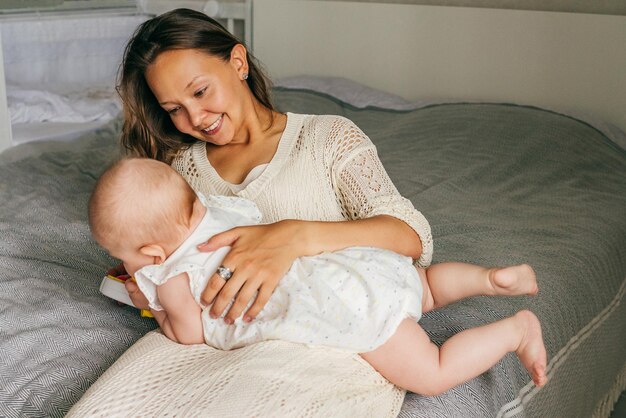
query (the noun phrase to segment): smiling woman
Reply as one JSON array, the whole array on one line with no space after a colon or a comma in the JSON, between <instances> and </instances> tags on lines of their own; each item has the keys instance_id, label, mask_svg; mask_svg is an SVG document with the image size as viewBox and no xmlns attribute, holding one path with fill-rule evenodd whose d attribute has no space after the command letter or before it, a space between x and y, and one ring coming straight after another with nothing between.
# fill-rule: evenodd
<instances>
[{"instance_id":1,"label":"smiling woman","mask_svg":"<svg viewBox=\"0 0 626 418\"><path fill-rule=\"evenodd\" d=\"M248 139L256 136L252 131L262 132L274 128L274 135L265 135L264 140L272 140L277 143L284 124L284 115L276 114L260 102L256 97L249 95L247 83L249 70L245 46L238 44L232 48L228 61L194 49L182 49L163 52L147 67L145 76L148 86L161 106L170 116L172 122L177 130L195 139L215 145L233 145L247 143ZM210 147L208 151L218 150L220 148Z\"/></svg>"},{"instance_id":2,"label":"smiling woman","mask_svg":"<svg viewBox=\"0 0 626 418\"><path fill-rule=\"evenodd\" d=\"M124 104L124 131L121 140L131 154L157 159L171 164L197 192L206 195L242 196L255 202L263 215L262 224L236 227L214 235L200 249L208 252L227 246L232 247L221 263L233 274L227 281L216 272L211 275L201 296L212 318L221 317L228 325L240 318L247 322L253 321L266 304L281 279L298 257L334 251L353 246L365 246L386 249L411 258L423 267L429 265L432 254L432 239L428 222L412 203L400 195L388 176L369 138L351 120L338 116L317 116L277 112L270 101L269 82L243 44L211 18L192 10L178 9L152 19L141 25L126 48L119 88ZM149 308L145 297L130 280L126 286L135 307ZM302 350L302 371L308 368L307 349Z\"/></svg>"},{"instance_id":3,"label":"smiling woman","mask_svg":"<svg viewBox=\"0 0 626 418\"><path fill-rule=\"evenodd\" d=\"M623 76L616 63L625 57L619 47L625 25L623 17L336 1L256 1L254 54L263 59L274 77L298 74L333 75L332 83L321 80L324 90L301 84L272 91L277 110L288 111L286 127L272 160L248 173L249 183L234 185L207 150L226 148L188 137L193 143L173 157L173 165L198 189L251 195L265 203L265 222L289 218L321 221L317 212L337 220L336 239L343 238L343 220L358 217L364 233L376 212L368 212L368 205L353 205L362 190L376 189L379 176L366 165L356 171L353 156L367 157L362 142L342 154L335 145L346 144L337 133L350 132L375 152L364 136L370 137L397 189L427 216L437 237L437 261L458 259L491 266L528 261L536 268L541 293L536 298L477 299L425 315L422 322L429 335L440 344L461 328L480 326L531 305L545 325L549 384L535 388L515 356L508 356L487 373L434 399L408 393L399 417L466 416L552 416L605 416L626 384L624 340L626 256L626 154L601 125L563 116L563 104L583 105L577 109L601 109L587 104L600 103L607 112L594 113L608 122L625 120L619 114ZM132 308L122 308L99 294L97 285L105 269L115 263L88 238L85 203L96 178L117 154L121 123L116 122L76 142L25 144L0 154L0 294L1 352L7 354L0 363L0 416L62 416L116 359L120 357L77 406L74 416L187 414L221 416L397 416L404 395L352 355L277 341L231 351L219 351L205 345L184 347L169 341ZM363 89L354 80L415 100L451 98L504 101L509 104L435 104L420 108L404 99L404 111L372 99L364 110ZM98 72L82 70L84 60L42 44L44 50L74 70L57 74L96 77ZM109 19L83 20L84 26L122 33ZM23 47L29 36L7 37L4 22L1 37L18 51L34 51ZM74 19L60 22L75 37L87 37ZM24 28L27 36L35 25L57 35L44 18ZM511 103L537 106L560 105L561 114ZM340 171L327 171L307 162L322 160ZM242 266L231 264L231 282L246 271ZM155 100L155 110L172 124L171 118ZM329 183L337 185L336 193L320 196ZM353 79L350 89L336 78L348 75ZM12 63L6 69L24 73L24 67ZM224 159L237 158L234 145ZM381 208L380 199L371 199L375 211ZM394 30L375 30L390 22ZM372 50L381 65L371 65ZM372 187L357 187L370 178ZM347 118L297 115L341 115ZM94 54L106 51L99 42ZM429 248L424 241L422 261Z\"/></svg>"},{"instance_id":4,"label":"smiling woman","mask_svg":"<svg viewBox=\"0 0 626 418\"><path fill-rule=\"evenodd\" d=\"M214 20L200 13L189 10L183 13L177 12L175 21L171 12L145 22L126 47L118 89L123 100L125 113L123 144L131 153L170 162L178 150L186 147L196 139L204 140L202 129L216 122L221 113L213 114L213 120L204 119L196 106L189 103L206 104L206 94L223 94L223 89L229 92L226 97L214 97L212 105L223 105L218 101L233 100L230 96L245 97L247 106L253 105L271 121L274 113L268 90L270 86L269 80L260 69L254 57L246 49L239 40ZM170 76L162 75L164 69L175 72ZM185 95L185 100L181 101L181 95ZM229 68L235 72L227 72Z\"/></svg>"},{"instance_id":5,"label":"smiling woman","mask_svg":"<svg viewBox=\"0 0 626 418\"><path fill-rule=\"evenodd\" d=\"M255 302L245 313L249 321L257 315L295 258L357 245L386 248L414 258L424 266L430 262L432 243L428 222L408 201L400 196L384 170L369 139L359 128L346 119L334 116L311 117L275 112L270 99L268 81L242 43L211 18L192 10L179 9L147 21L138 30L126 48L120 84L125 114L123 143L133 154L172 163L197 192L206 194L237 195L249 198L259 205L267 224L234 229L212 237L205 247L207 251L226 246L233 246L223 264L235 273L227 283L215 272L202 296L207 304L213 303L210 314L219 316L231 300L235 299L225 320L232 322L243 313L244 307L255 298ZM148 307L145 298L129 283L131 297L136 306ZM304 185L317 195L294 193ZM361 175L364 168L374 173L374 177Z\"/></svg>"}]
</instances>

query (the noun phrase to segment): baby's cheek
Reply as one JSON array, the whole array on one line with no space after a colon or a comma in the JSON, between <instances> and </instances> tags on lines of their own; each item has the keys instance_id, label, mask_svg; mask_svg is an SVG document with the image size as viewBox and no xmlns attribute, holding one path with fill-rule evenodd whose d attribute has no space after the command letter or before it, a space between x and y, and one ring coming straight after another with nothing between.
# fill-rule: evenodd
<instances>
[{"instance_id":1,"label":"baby's cheek","mask_svg":"<svg viewBox=\"0 0 626 418\"><path fill-rule=\"evenodd\" d=\"M128 262L124 262L123 264L126 271L130 276L134 276L136 272L137 271L141 268L139 267L133 263Z\"/></svg>"}]
</instances>

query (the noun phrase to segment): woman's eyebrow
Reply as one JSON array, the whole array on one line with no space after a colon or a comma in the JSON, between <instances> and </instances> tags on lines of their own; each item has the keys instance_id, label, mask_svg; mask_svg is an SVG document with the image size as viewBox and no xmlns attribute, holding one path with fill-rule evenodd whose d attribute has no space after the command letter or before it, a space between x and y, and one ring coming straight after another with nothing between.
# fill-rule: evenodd
<instances>
[{"instance_id":1,"label":"woman's eyebrow","mask_svg":"<svg viewBox=\"0 0 626 418\"><path fill-rule=\"evenodd\" d=\"M201 75L199 75L195 77L185 86L184 90L186 90L199 78L203 76ZM167 100L165 101L159 102L160 105L164 105L169 103L171 101Z\"/></svg>"},{"instance_id":2,"label":"woman's eyebrow","mask_svg":"<svg viewBox=\"0 0 626 418\"><path fill-rule=\"evenodd\" d=\"M186 85L185 90L189 88L195 81L197 79L201 77L201 75L199 75L195 77Z\"/></svg>"}]
</instances>

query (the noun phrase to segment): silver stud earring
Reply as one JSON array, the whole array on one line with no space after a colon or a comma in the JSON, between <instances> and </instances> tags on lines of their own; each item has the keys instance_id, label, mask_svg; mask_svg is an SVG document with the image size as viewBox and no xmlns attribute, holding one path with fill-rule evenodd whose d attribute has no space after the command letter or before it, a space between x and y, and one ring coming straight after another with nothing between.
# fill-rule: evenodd
<instances>
[{"instance_id":1,"label":"silver stud earring","mask_svg":"<svg viewBox=\"0 0 626 418\"><path fill-rule=\"evenodd\" d=\"M244 79L242 80L247 80L248 78L248 73L243 73L242 78Z\"/></svg>"}]
</instances>

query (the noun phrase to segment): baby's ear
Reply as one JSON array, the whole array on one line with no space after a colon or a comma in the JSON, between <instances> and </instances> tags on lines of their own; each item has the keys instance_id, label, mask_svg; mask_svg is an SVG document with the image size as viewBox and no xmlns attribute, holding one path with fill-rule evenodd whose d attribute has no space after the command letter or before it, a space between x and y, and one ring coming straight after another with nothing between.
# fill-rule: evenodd
<instances>
[{"instance_id":1,"label":"baby's ear","mask_svg":"<svg viewBox=\"0 0 626 418\"><path fill-rule=\"evenodd\" d=\"M149 244L141 247L139 251L144 255L152 257L156 260L154 264L161 264L167 259L166 254L164 250L160 245L154 244Z\"/></svg>"}]
</instances>

